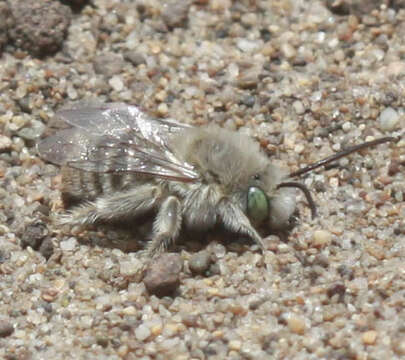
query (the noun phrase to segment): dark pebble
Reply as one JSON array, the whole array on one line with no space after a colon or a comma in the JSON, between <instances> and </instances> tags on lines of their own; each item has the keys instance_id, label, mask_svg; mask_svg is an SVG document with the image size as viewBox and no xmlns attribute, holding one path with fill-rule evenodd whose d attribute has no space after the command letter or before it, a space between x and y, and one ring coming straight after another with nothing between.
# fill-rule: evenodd
<instances>
[{"instance_id":1,"label":"dark pebble","mask_svg":"<svg viewBox=\"0 0 405 360\"><path fill-rule=\"evenodd\" d=\"M347 15L352 14L360 17L364 15L368 15L375 9L379 9L382 4L390 5L390 0L370 0L366 1L362 0L327 0L326 4L329 10L333 13L339 15Z\"/></svg>"},{"instance_id":2,"label":"dark pebble","mask_svg":"<svg viewBox=\"0 0 405 360\"><path fill-rule=\"evenodd\" d=\"M260 36L262 40L266 42L270 40L271 40L272 34L271 36L271 32L268 29L264 28L262 29L260 29Z\"/></svg>"},{"instance_id":3,"label":"dark pebble","mask_svg":"<svg viewBox=\"0 0 405 360\"><path fill-rule=\"evenodd\" d=\"M354 271L350 268L345 265L340 265L337 269L337 271L341 277L347 279L352 280L354 276Z\"/></svg>"},{"instance_id":4,"label":"dark pebble","mask_svg":"<svg viewBox=\"0 0 405 360\"><path fill-rule=\"evenodd\" d=\"M34 250L38 250L42 243L44 239L48 234L48 230L45 224L41 221L37 221L26 226L24 231L21 236L21 245L24 249L29 246Z\"/></svg>"},{"instance_id":5,"label":"dark pebble","mask_svg":"<svg viewBox=\"0 0 405 360\"><path fill-rule=\"evenodd\" d=\"M62 0L61 2L71 7L75 10L78 10L90 2L89 0Z\"/></svg>"},{"instance_id":6,"label":"dark pebble","mask_svg":"<svg viewBox=\"0 0 405 360\"><path fill-rule=\"evenodd\" d=\"M161 297L172 294L176 291L180 284L180 280L179 276L183 266L183 261L179 254L163 254L151 261L146 271L146 274L143 281L149 294Z\"/></svg>"},{"instance_id":7,"label":"dark pebble","mask_svg":"<svg viewBox=\"0 0 405 360\"><path fill-rule=\"evenodd\" d=\"M216 37L222 39L220 38L224 38L228 37L229 33L230 32L226 29L218 29L216 33Z\"/></svg>"},{"instance_id":8,"label":"dark pebble","mask_svg":"<svg viewBox=\"0 0 405 360\"><path fill-rule=\"evenodd\" d=\"M249 95L242 98L242 104L246 105L248 107L253 107L255 104L256 100L255 96Z\"/></svg>"},{"instance_id":9,"label":"dark pebble","mask_svg":"<svg viewBox=\"0 0 405 360\"><path fill-rule=\"evenodd\" d=\"M109 340L108 338L100 336L99 335L96 339L96 343L104 348L106 348L108 346Z\"/></svg>"},{"instance_id":10,"label":"dark pebble","mask_svg":"<svg viewBox=\"0 0 405 360\"><path fill-rule=\"evenodd\" d=\"M313 263L316 265L318 265L324 268L327 268L329 265L329 261L328 257L322 254L316 256Z\"/></svg>"},{"instance_id":11,"label":"dark pebble","mask_svg":"<svg viewBox=\"0 0 405 360\"><path fill-rule=\"evenodd\" d=\"M8 322L4 321L0 321L0 337L6 337L10 336L14 331L14 328L12 324Z\"/></svg>"},{"instance_id":12,"label":"dark pebble","mask_svg":"<svg viewBox=\"0 0 405 360\"><path fill-rule=\"evenodd\" d=\"M65 38L71 21L72 13L69 7L61 4L60 2L54 1L20 0L16 0L9 3L13 17L15 21L15 25L9 29L9 35L17 47L35 56L42 57L53 54L61 48Z\"/></svg>"},{"instance_id":13,"label":"dark pebble","mask_svg":"<svg viewBox=\"0 0 405 360\"><path fill-rule=\"evenodd\" d=\"M327 0L326 3L328 9L333 13L337 15L348 15L350 12L350 5L348 1L346 0Z\"/></svg>"},{"instance_id":14,"label":"dark pebble","mask_svg":"<svg viewBox=\"0 0 405 360\"><path fill-rule=\"evenodd\" d=\"M146 64L146 61L144 55L138 52L130 51L126 51L123 55L125 60L131 63L132 65L137 66L142 64Z\"/></svg>"},{"instance_id":15,"label":"dark pebble","mask_svg":"<svg viewBox=\"0 0 405 360\"><path fill-rule=\"evenodd\" d=\"M186 25L188 17L188 10L191 3L187 0L179 1L175 0L172 0L165 2L164 7L162 13L162 18L166 25L170 28L181 27Z\"/></svg>"},{"instance_id":16,"label":"dark pebble","mask_svg":"<svg viewBox=\"0 0 405 360\"><path fill-rule=\"evenodd\" d=\"M332 297L337 294L341 295L340 296L344 295L346 290L346 286L342 283L337 283L335 284L334 284L327 289L327 293L328 297Z\"/></svg>"},{"instance_id":17,"label":"dark pebble","mask_svg":"<svg viewBox=\"0 0 405 360\"><path fill-rule=\"evenodd\" d=\"M46 237L41 244L39 248L39 252L41 253L44 258L48 260L52 255L54 251L54 247L52 241L50 237Z\"/></svg>"}]
</instances>

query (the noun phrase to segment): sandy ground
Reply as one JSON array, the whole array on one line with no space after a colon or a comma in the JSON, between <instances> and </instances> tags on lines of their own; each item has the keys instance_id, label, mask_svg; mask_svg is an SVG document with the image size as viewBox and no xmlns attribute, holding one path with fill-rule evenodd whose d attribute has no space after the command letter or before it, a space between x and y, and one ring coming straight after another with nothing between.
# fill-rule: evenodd
<instances>
[{"instance_id":1,"label":"sandy ground","mask_svg":"<svg viewBox=\"0 0 405 360\"><path fill-rule=\"evenodd\" d=\"M388 135L400 137L405 123L404 99L405 89L405 12L401 1L393 1L389 8L377 1L353 1L353 6L332 6L330 1L237 1L224 0L180 2L98 0L73 12L67 36L57 54L38 59L10 43L2 51L0 70L0 359L391 359L405 357L405 269L404 140L370 149L340 161L335 167L303 176L301 180L310 188L318 207L318 217L313 220L302 196L298 196L299 221L288 235L266 237L267 250L262 254L255 245L226 232L187 236L173 251L172 261L180 265L170 296L159 297L150 294L137 274L139 241L114 229L97 228L87 231L58 226L54 216L62 212L58 168L41 160L34 149L38 138L46 132L57 109L79 101L124 102L139 105L155 116L172 118L194 125L212 123L253 136L272 160L292 171L352 144Z\"/></svg>"}]
</instances>

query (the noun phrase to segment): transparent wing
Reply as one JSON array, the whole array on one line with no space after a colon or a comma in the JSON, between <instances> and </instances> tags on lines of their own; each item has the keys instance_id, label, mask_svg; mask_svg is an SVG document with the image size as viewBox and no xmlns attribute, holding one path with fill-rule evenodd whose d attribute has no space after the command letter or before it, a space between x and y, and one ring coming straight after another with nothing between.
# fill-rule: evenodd
<instances>
[{"instance_id":1,"label":"transparent wing","mask_svg":"<svg viewBox=\"0 0 405 360\"><path fill-rule=\"evenodd\" d=\"M59 131L54 135L44 139L38 146L38 153L46 160L61 165L65 164L81 170L97 172L132 172L146 174L183 181L196 181L199 177L193 166L178 159L169 148L169 140L172 135L190 127L171 120L160 120L149 117L137 107L118 103L112 103L96 107L88 107L59 111L56 116L74 127Z\"/></svg>"},{"instance_id":2,"label":"transparent wing","mask_svg":"<svg viewBox=\"0 0 405 360\"><path fill-rule=\"evenodd\" d=\"M169 134L191 126L179 123L173 120L163 120L151 118L136 106L129 105L121 103L108 103L97 107L83 107L75 109L62 110L57 113L58 117L65 122L73 126L90 132L94 135L103 136L107 135L114 136L119 136L123 133L132 131L142 138L153 142L158 145L160 144L164 145L168 134Z\"/></svg>"}]
</instances>

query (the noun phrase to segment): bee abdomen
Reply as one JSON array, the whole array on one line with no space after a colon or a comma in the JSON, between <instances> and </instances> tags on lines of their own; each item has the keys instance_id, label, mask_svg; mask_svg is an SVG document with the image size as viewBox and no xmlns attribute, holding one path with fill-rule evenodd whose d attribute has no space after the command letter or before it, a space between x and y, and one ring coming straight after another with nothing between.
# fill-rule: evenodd
<instances>
[{"instance_id":1,"label":"bee abdomen","mask_svg":"<svg viewBox=\"0 0 405 360\"><path fill-rule=\"evenodd\" d=\"M68 166L63 166L61 171L62 175L62 200L66 209L86 201L90 201L94 200L99 196L103 194L112 194L115 192L124 191L143 182L142 176L130 173L111 173L91 172L79 170Z\"/></svg>"},{"instance_id":2,"label":"bee abdomen","mask_svg":"<svg viewBox=\"0 0 405 360\"><path fill-rule=\"evenodd\" d=\"M62 198L65 208L71 207L85 201L90 201L96 199L99 195L111 193L111 192L120 190L122 182L122 175L118 174L104 173L90 172L78 170L67 166L62 166Z\"/></svg>"},{"instance_id":3,"label":"bee abdomen","mask_svg":"<svg viewBox=\"0 0 405 360\"><path fill-rule=\"evenodd\" d=\"M99 173L81 171L67 166L62 166L62 199L66 208L70 207L84 201L92 200L98 196L103 191Z\"/></svg>"}]
</instances>

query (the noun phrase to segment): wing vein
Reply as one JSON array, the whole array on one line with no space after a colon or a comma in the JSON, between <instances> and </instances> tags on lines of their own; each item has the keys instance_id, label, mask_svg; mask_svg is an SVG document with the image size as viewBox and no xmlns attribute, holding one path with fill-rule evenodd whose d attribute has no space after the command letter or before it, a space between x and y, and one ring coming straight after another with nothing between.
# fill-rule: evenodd
<instances>
[{"instance_id":1,"label":"wing vein","mask_svg":"<svg viewBox=\"0 0 405 360\"><path fill-rule=\"evenodd\" d=\"M171 149L170 141L173 135L181 131L184 131L190 127L171 120L161 120L149 117L137 107L118 103L112 103L94 107L87 107L61 111L56 115L72 127L61 130L54 135L43 140L38 146L38 152L46 160L59 165L66 165L80 170L94 172L125 172L145 174L178 181L195 181L199 178L199 174L193 166L179 158Z\"/></svg>"}]
</instances>

